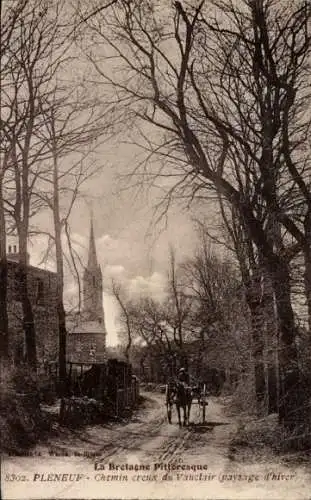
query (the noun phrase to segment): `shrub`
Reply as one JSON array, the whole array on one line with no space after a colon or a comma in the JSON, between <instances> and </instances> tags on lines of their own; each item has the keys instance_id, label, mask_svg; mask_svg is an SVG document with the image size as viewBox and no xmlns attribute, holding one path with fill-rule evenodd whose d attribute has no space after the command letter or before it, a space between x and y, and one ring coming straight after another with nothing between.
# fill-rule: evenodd
<instances>
[{"instance_id":1,"label":"shrub","mask_svg":"<svg viewBox=\"0 0 311 500\"><path fill-rule=\"evenodd\" d=\"M237 413L248 414L252 415L256 413L256 398L255 394L253 377L249 374L241 378L232 396L231 405L231 409L233 413Z\"/></svg>"},{"instance_id":2,"label":"shrub","mask_svg":"<svg viewBox=\"0 0 311 500\"><path fill-rule=\"evenodd\" d=\"M3 366L1 372L1 377L0 386L1 390L0 409L1 452L20 454L32 445L38 440L43 429L46 429L48 425L41 412L39 394L37 390L37 386L36 375L26 366L15 367Z\"/></svg>"},{"instance_id":3,"label":"shrub","mask_svg":"<svg viewBox=\"0 0 311 500\"><path fill-rule=\"evenodd\" d=\"M248 420L244 418L240 422L235 435L231 441L229 449L234 458L239 461L257 462L261 457L264 461L271 453L279 453L282 437L282 428L278 425L277 416L276 414L260 419L248 417Z\"/></svg>"}]
</instances>

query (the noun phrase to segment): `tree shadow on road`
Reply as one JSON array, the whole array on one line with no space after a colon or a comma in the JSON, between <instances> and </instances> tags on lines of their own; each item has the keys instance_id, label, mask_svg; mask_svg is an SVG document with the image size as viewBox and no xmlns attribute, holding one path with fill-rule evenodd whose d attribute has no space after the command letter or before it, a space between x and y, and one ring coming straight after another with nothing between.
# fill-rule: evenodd
<instances>
[{"instance_id":1,"label":"tree shadow on road","mask_svg":"<svg viewBox=\"0 0 311 500\"><path fill-rule=\"evenodd\" d=\"M212 431L215 427L219 426L223 426L230 425L230 423L228 422L223 422L207 421L203 423L189 423L188 428L190 430L193 432L198 433L204 433Z\"/></svg>"}]
</instances>

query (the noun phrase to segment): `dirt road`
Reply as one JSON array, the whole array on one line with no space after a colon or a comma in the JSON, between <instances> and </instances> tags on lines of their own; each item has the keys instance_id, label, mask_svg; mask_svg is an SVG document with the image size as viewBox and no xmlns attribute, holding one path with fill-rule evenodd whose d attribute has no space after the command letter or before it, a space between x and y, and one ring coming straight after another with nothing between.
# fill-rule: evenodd
<instances>
[{"instance_id":1,"label":"dirt road","mask_svg":"<svg viewBox=\"0 0 311 500\"><path fill-rule=\"evenodd\" d=\"M235 419L225 417L222 405L216 398L210 400L207 410L206 424L202 426L197 405L193 405L190 427L179 428L175 412L172 425L167 423L163 394L148 394L143 405L136 413L130 422L91 426L79 431L62 430L48 441L37 446L32 457L8 459L7 466L12 471L22 467L28 471L29 480L32 484L32 498L42 498L33 493L44 491L43 498L215 498L244 498L249 500L269 497L276 499L310 498L311 484L309 471L303 468L290 469L276 462L249 464L240 464L233 460L229 450L230 440L236 429ZM79 482L79 490L75 484L57 485L61 488L55 493L55 484L48 482L47 473L53 471L68 471L68 467L76 473L85 475L85 480ZM16 495L17 488L12 483L10 493L3 498L24 498Z\"/></svg>"},{"instance_id":2,"label":"dirt road","mask_svg":"<svg viewBox=\"0 0 311 500\"><path fill-rule=\"evenodd\" d=\"M191 424L187 427L180 428L177 424L177 414L173 412L173 422L170 426L167 421L163 396L155 393L148 393L142 406L127 423L112 423L104 425L90 426L82 430L69 432L65 430L48 442L40 445L36 449L43 456L54 452L60 456L67 452L69 455L82 453L99 457L104 460L112 457L116 463L133 458L141 462L150 461L171 461L177 458L185 459L194 453L194 460L200 447L202 451L207 447L212 451L215 459L222 460L227 445L230 432L234 431L234 424L224 417L221 405L215 400L211 400L208 407L206 424L201 426L201 417L198 406L194 404L191 411Z\"/></svg>"}]
</instances>

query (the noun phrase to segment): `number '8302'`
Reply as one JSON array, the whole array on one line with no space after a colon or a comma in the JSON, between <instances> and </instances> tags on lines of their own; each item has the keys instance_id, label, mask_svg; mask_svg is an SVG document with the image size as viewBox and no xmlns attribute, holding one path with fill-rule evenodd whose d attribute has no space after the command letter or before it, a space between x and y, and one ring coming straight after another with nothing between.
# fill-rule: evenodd
<instances>
[{"instance_id":1,"label":"number '8302'","mask_svg":"<svg viewBox=\"0 0 311 500\"><path fill-rule=\"evenodd\" d=\"M20 482L27 481L26 476L22 474L17 474L11 473L13 474L6 474L5 477L5 481L18 481Z\"/></svg>"}]
</instances>

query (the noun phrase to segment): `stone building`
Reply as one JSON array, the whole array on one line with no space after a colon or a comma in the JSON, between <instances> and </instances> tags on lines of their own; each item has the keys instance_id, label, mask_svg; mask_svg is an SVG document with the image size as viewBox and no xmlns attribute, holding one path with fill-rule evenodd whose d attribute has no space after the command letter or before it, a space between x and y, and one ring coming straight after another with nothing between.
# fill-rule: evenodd
<instances>
[{"instance_id":1,"label":"stone building","mask_svg":"<svg viewBox=\"0 0 311 500\"><path fill-rule=\"evenodd\" d=\"M36 335L37 360L39 365L45 361L57 361L58 355L58 322L56 298L57 282L57 278L56 273L28 265L27 278L28 292L33 311ZM19 267L18 263L19 259L18 244L9 239L7 249L8 271L8 288L7 292L8 312L9 334L9 354L14 365L23 359L25 352L25 341L23 329L23 319L21 297L20 290Z\"/></svg>"},{"instance_id":2,"label":"stone building","mask_svg":"<svg viewBox=\"0 0 311 500\"><path fill-rule=\"evenodd\" d=\"M87 266L84 271L83 280L83 307L81 312L67 317L67 329L68 333L67 340L67 361L86 363L94 361L106 361L106 334L104 313L103 300L103 280L101 268L98 262L94 234L93 221L91 220Z\"/></svg>"}]
</instances>

